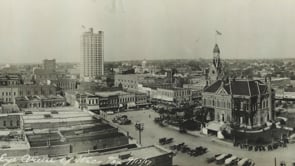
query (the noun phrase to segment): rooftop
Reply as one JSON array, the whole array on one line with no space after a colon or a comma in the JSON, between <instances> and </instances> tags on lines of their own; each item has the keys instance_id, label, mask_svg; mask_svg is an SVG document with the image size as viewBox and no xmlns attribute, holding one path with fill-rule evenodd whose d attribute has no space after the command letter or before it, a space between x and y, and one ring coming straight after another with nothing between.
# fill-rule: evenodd
<instances>
[{"instance_id":1,"label":"rooftop","mask_svg":"<svg viewBox=\"0 0 295 166\"><path fill-rule=\"evenodd\" d=\"M19 107L15 104L3 104L2 106L1 113L19 113L20 112Z\"/></svg>"},{"instance_id":2,"label":"rooftop","mask_svg":"<svg viewBox=\"0 0 295 166\"><path fill-rule=\"evenodd\" d=\"M120 161L124 162L128 161L128 159L129 157L125 159L120 159L120 156L130 154L130 157L134 158L143 159L147 159L162 155L171 153L171 151L165 149L159 146L155 145L151 145L151 146L142 147L131 149L124 149L114 152L112 152L102 153L96 156L93 156L96 154L91 154L91 156L92 158L98 161L109 161L109 157L113 157Z\"/></svg>"},{"instance_id":3,"label":"rooftop","mask_svg":"<svg viewBox=\"0 0 295 166\"><path fill-rule=\"evenodd\" d=\"M229 80L228 82L220 80L217 81L208 87L204 89L204 92L216 93L218 89L220 89L221 86L225 89L228 94L236 95L251 96L255 96L261 94L263 94L267 92L267 85L264 83L258 80L254 80L243 79L239 80Z\"/></svg>"},{"instance_id":4,"label":"rooftop","mask_svg":"<svg viewBox=\"0 0 295 166\"><path fill-rule=\"evenodd\" d=\"M130 94L128 92L120 91L109 91L105 92L96 92L95 94L101 97L106 97L119 95L123 95Z\"/></svg>"},{"instance_id":5,"label":"rooftop","mask_svg":"<svg viewBox=\"0 0 295 166\"><path fill-rule=\"evenodd\" d=\"M84 112L82 111L78 108L70 106L68 107L56 107L40 108L26 108L22 110L27 111L31 111L35 113L36 112L45 112L58 111L59 113L62 112Z\"/></svg>"}]
</instances>

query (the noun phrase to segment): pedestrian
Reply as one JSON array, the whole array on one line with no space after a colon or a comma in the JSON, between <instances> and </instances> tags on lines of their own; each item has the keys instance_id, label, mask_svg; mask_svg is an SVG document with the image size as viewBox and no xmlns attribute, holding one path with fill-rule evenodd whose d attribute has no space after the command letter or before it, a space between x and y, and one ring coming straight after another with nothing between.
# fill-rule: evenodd
<instances>
[{"instance_id":1,"label":"pedestrian","mask_svg":"<svg viewBox=\"0 0 295 166\"><path fill-rule=\"evenodd\" d=\"M149 118L151 118L151 115L149 113Z\"/></svg>"}]
</instances>

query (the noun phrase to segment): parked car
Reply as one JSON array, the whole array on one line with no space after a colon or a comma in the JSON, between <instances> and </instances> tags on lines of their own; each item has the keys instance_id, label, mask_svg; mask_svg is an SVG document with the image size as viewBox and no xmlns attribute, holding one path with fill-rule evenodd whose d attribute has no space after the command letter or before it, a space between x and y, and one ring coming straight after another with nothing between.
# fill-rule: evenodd
<instances>
[{"instance_id":1,"label":"parked car","mask_svg":"<svg viewBox=\"0 0 295 166\"><path fill-rule=\"evenodd\" d=\"M107 111L106 114L109 115L113 115L114 113L114 111Z\"/></svg>"},{"instance_id":2,"label":"parked car","mask_svg":"<svg viewBox=\"0 0 295 166\"><path fill-rule=\"evenodd\" d=\"M33 114L32 111L25 111L25 114L28 115L29 114Z\"/></svg>"},{"instance_id":3,"label":"parked car","mask_svg":"<svg viewBox=\"0 0 295 166\"><path fill-rule=\"evenodd\" d=\"M33 131L33 128L25 128L24 131Z\"/></svg>"},{"instance_id":4,"label":"parked car","mask_svg":"<svg viewBox=\"0 0 295 166\"><path fill-rule=\"evenodd\" d=\"M159 141L160 144L163 145L168 144L173 142L173 138L168 138L168 140L165 136L164 138L160 138Z\"/></svg>"},{"instance_id":5,"label":"parked car","mask_svg":"<svg viewBox=\"0 0 295 166\"><path fill-rule=\"evenodd\" d=\"M215 161L215 157L213 156L214 157L210 157L206 158L207 163L211 163Z\"/></svg>"},{"instance_id":6,"label":"parked car","mask_svg":"<svg viewBox=\"0 0 295 166\"><path fill-rule=\"evenodd\" d=\"M119 124L122 125L127 125L131 124L131 120L127 119L120 119Z\"/></svg>"},{"instance_id":7,"label":"parked car","mask_svg":"<svg viewBox=\"0 0 295 166\"><path fill-rule=\"evenodd\" d=\"M231 156L231 157L226 159L225 161L225 165L228 166L229 166L239 157L235 156Z\"/></svg>"},{"instance_id":8,"label":"parked car","mask_svg":"<svg viewBox=\"0 0 295 166\"><path fill-rule=\"evenodd\" d=\"M288 142L292 144L295 143L295 134L292 134L289 138Z\"/></svg>"},{"instance_id":9,"label":"parked car","mask_svg":"<svg viewBox=\"0 0 295 166\"><path fill-rule=\"evenodd\" d=\"M201 147L196 147L196 148L191 150L190 153L191 156L199 156L205 154L207 152L207 148L200 146Z\"/></svg>"},{"instance_id":10,"label":"parked car","mask_svg":"<svg viewBox=\"0 0 295 166\"><path fill-rule=\"evenodd\" d=\"M233 155L231 154L223 154L217 157L216 158L216 164L223 164L227 158L231 157Z\"/></svg>"},{"instance_id":11,"label":"parked car","mask_svg":"<svg viewBox=\"0 0 295 166\"><path fill-rule=\"evenodd\" d=\"M244 158L242 159L238 162L238 166L247 166L247 164L249 160L248 158Z\"/></svg>"}]
</instances>

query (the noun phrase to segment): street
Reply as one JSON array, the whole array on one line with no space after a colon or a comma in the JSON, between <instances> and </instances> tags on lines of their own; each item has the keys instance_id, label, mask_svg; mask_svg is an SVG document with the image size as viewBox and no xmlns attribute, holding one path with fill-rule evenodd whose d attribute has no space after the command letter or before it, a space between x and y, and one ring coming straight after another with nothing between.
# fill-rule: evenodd
<instances>
[{"instance_id":1,"label":"street","mask_svg":"<svg viewBox=\"0 0 295 166\"><path fill-rule=\"evenodd\" d=\"M219 153L230 153L238 157L246 157L253 160L258 166L270 166L274 165L275 156L278 166L280 161L284 161L288 164L295 161L294 152L295 154L295 144L288 144L287 148L283 148L281 147L273 151L257 152L244 150L236 147L234 147L230 144L224 143L221 141L216 141L216 138L212 136L201 136L197 137L186 134L182 134L175 130L171 128L165 127L161 127L153 121L155 117L158 117L158 113L157 113L152 110L141 110L139 111L132 111L120 113L128 116L128 118L132 121L132 125L123 125L113 124L124 130L129 132L130 136L138 140L139 136L138 131L137 132L134 125L137 121L143 123L144 123L144 129L142 133L142 145L145 146L153 144L158 144L159 138L165 137L169 138L172 137L174 138L174 142L170 144L171 145L180 143L185 142L189 147L193 147L200 146L207 147L209 152L201 156L196 157L192 157L186 154L180 152L174 157L173 161L174 165L187 166L201 165L208 166L212 166L217 164L214 163L208 164L205 159ZM117 114L113 115L108 115L107 120L111 121ZM164 146L169 150L169 145L166 145Z\"/></svg>"}]
</instances>

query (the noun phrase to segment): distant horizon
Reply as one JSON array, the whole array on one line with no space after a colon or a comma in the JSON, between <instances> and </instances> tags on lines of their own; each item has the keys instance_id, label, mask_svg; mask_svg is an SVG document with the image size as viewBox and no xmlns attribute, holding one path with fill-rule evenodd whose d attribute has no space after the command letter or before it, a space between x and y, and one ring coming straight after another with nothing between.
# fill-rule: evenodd
<instances>
[{"instance_id":1,"label":"distant horizon","mask_svg":"<svg viewBox=\"0 0 295 166\"><path fill-rule=\"evenodd\" d=\"M124 60L120 60L108 61L104 61L105 63L114 62L119 62L136 61L144 61L142 60L151 61L161 61L178 60L196 60L194 61L203 60L210 60L214 57L210 58L201 58L195 59L191 58L173 59L142 59ZM258 60L256 61L263 60L295 60L295 58L263 58L259 59L251 58L253 59L247 58L242 59L242 58L237 59L231 58L223 59L221 58L222 61L229 60ZM44 62L42 61L38 62L16 62L8 63L10 62L4 63L6 62L1 62L0 65L5 65L10 64L8 65L21 64L41 64ZM56 63L58 64L65 63L75 64L79 64L81 62L76 61L76 62L74 61L70 62L72 61L65 62L67 61L57 61L56 59ZM49 59L48 57L47 59ZM54 59L53 57L52 59Z\"/></svg>"}]
</instances>

